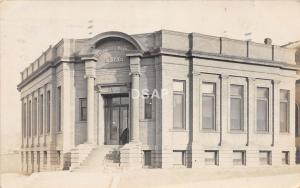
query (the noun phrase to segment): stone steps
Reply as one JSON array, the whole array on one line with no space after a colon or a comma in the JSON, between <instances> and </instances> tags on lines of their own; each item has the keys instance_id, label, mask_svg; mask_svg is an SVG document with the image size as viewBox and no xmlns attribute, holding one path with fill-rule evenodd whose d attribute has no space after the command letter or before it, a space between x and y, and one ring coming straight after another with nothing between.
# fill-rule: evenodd
<instances>
[{"instance_id":1,"label":"stone steps","mask_svg":"<svg viewBox=\"0 0 300 188\"><path fill-rule=\"evenodd\" d=\"M93 149L83 162L79 165L77 167L75 170L79 172L113 172L118 171L121 169L120 164L120 146L116 145L106 145L102 146L99 146Z\"/></svg>"},{"instance_id":2,"label":"stone steps","mask_svg":"<svg viewBox=\"0 0 300 188\"><path fill-rule=\"evenodd\" d=\"M81 164L85 161L95 147L94 145L90 144L81 144L71 150L71 165L70 170L72 171L79 168Z\"/></svg>"}]
</instances>

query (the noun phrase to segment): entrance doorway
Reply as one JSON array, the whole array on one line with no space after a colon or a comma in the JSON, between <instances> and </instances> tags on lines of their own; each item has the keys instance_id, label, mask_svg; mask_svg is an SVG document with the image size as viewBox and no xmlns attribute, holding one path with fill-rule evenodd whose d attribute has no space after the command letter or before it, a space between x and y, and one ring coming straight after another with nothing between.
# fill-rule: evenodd
<instances>
[{"instance_id":1,"label":"entrance doorway","mask_svg":"<svg viewBox=\"0 0 300 188\"><path fill-rule=\"evenodd\" d=\"M129 142L129 127L128 125L129 121L129 117L128 113L129 109L129 99L128 94L124 95L110 95L104 96L105 108L105 144L110 145L121 145L125 144Z\"/></svg>"}]
</instances>

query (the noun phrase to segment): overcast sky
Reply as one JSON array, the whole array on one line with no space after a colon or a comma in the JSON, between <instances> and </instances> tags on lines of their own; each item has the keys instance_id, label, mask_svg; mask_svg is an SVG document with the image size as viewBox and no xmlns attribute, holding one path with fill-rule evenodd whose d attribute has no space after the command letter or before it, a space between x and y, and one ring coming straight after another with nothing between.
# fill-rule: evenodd
<instances>
[{"instance_id":1,"label":"overcast sky","mask_svg":"<svg viewBox=\"0 0 300 188\"><path fill-rule=\"evenodd\" d=\"M167 29L188 32L197 32L205 34L246 40L251 39L257 42L262 42L265 37L272 38L273 44L282 45L293 41L300 40L300 1L247 1L227 1L222 1L107 1L9 1L1 1L0 6L0 44L1 70L0 74L1 82L1 126L2 150L18 148L20 144L21 112L20 95L15 87L20 81L20 72L33 61L52 44L56 43L62 38L86 38L105 31L116 30L131 34L157 31L161 29ZM88 29L89 25L93 25L92 29ZM90 24L88 20L93 20Z\"/></svg>"}]
</instances>

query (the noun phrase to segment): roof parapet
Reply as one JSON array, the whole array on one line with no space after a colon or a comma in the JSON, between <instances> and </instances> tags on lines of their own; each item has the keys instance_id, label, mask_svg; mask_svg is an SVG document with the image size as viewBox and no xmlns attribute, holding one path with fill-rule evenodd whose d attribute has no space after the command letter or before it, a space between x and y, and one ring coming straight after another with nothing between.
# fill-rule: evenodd
<instances>
[{"instance_id":1,"label":"roof parapet","mask_svg":"<svg viewBox=\"0 0 300 188\"><path fill-rule=\"evenodd\" d=\"M22 82L24 80L37 70L45 64L50 63L60 58L66 57L70 57L74 52L75 48L73 42L74 44L74 40L72 39L65 39L65 38L60 41L54 46L52 46L50 45L48 49L44 52L43 52L39 58L38 58L27 67L21 72L21 78Z\"/></svg>"}]
</instances>

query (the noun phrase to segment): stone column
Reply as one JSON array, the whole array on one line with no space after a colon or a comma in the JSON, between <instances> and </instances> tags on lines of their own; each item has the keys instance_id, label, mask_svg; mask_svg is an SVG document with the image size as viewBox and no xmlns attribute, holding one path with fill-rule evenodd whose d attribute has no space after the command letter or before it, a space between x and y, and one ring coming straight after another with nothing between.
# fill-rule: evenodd
<instances>
[{"instance_id":1,"label":"stone column","mask_svg":"<svg viewBox=\"0 0 300 188\"><path fill-rule=\"evenodd\" d=\"M140 58L141 54L137 53L126 55L130 57L131 82L132 80L131 87L131 92L130 96L131 96L130 100L131 100L130 106L131 120L131 133L130 143L125 145L120 151L121 157L121 165L122 167L133 168L141 168L142 166L142 150L140 141L139 136L139 105L140 93L139 88L140 76Z\"/></svg>"},{"instance_id":2,"label":"stone column","mask_svg":"<svg viewBox=\"0 0 300 188\"><path fill-rule=\"evenodd\" d=\"M131 91L131 123L132 133L131 138L131 142L135 142L139 143L140 142L139 135L139 94L139 87L140 73L138 72L132 72L131 75L132 84Z\"/></svg>"},{"instance_id":3,"label":"stone column","mask_svg":"<svg viewBox=\"0 0 300 188\"><path fill-rule=\"evenodd\" d=\"M95 134L96 133L95 126L95 121L94 123L95 118L94 113L95 115L95 105L94 101L95 93L95 68L96 64L94 59L86 59L85 62L85 70L86 72L85 77L87 80L87 142L91 144L95 144L96 143Z\"/></svg>"}]
</instances>

